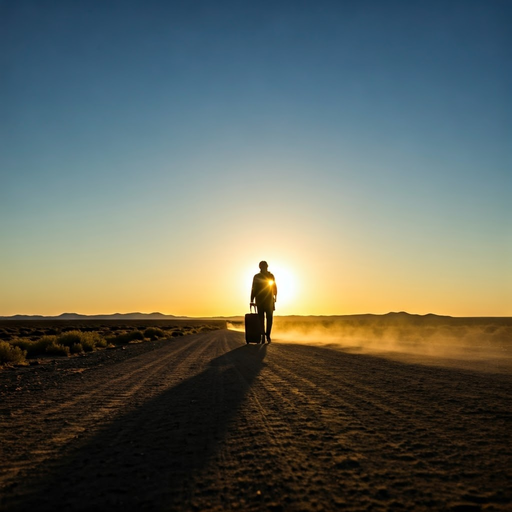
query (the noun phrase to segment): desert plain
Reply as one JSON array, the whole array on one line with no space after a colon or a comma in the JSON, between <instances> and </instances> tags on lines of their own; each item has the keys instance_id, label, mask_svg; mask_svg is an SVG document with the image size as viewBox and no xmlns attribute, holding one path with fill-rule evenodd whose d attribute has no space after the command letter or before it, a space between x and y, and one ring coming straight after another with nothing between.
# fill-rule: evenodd
<instances>
[{"instance_id":1,"label":"desert plain","mask_svg":"<svg viewBox=\"0 0 512 512\"><path fill-rule=\"evenodd\" d=\"M512 510L512 318L457 318L397 314L378 316L308 318L300 317L276 318L271 345L246 345L242 319L191 322L180 336L169 336L66 357L42 356L23 365L0 368L0 507L1 511L49 510L255 510L285 511L316 510L424 510L477 511ZM23 325L2 321L3 332L63 327L27 321Z\"/></svg>"}]
</instances>

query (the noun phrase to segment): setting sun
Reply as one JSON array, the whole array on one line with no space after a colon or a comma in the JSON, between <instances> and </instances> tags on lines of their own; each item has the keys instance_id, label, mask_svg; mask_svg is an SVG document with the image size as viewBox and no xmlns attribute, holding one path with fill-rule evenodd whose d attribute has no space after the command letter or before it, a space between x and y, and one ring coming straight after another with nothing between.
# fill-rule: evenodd
<instances>
[{"instance_id":1,"label":"setting sun","mask_svg":"<svg viewBox=\"0 0 512 512\"><path fill-rule=\"evenodd\" d=\"M278 264L272 264L269 261L269 270L274 274L278 292L276 302L279 307L284 306L288 307L293 306L293 303L296 298L296 287L294 273L287 268ZM272 280L269 285L273 284Z\"/></svg>"}]
</instances>

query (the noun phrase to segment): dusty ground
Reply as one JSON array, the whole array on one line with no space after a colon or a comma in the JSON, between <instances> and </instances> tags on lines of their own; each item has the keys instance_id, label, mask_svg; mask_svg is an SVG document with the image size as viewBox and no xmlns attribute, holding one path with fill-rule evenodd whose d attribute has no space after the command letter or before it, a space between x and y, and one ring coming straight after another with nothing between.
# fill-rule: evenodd
<instances>
[{"instance_id":1,"label":"dusty ground","mask_svg":"<svg viewBox=\"0 0 512 512\"><path fill-rule=\"evenodd\" d=\"M0 509L4 511L25 510L331 510L512 510L512 449L510 440L512 409L512 373L481 371L401 360L312 346L276 342L268 346L245 346L242 333L223 330L167 341L150 342L39 365L0 371Z\"/></svg>"}]
</instances>

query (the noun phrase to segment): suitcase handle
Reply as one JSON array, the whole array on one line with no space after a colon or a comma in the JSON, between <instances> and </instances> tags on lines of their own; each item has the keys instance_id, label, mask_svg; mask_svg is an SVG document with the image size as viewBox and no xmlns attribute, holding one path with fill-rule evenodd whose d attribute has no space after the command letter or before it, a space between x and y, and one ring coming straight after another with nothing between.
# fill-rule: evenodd
<instances>
[{"instance_id":1,"label":"suitcase handle","mask_svg":"<svg viewBox=\"0 0 512 512\"><path fill-rule=\"evenodd\" d=\"M257 313L257 308L255 303L253 302L251 302L250 305L250 311L252 314L252 308L254 308L254 313Z\"/></svg>"}]
</instances>

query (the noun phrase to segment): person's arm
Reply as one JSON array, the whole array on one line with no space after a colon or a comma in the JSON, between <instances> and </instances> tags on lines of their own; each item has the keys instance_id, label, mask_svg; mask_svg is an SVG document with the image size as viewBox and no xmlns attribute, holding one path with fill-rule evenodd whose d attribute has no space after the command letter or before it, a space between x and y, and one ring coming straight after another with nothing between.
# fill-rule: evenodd
<instances>
[{"instance_id":1,"label":"person's arm","mask_svg":"<svg viewBox=\"0 0 512 512\"><path fill-rule=\"evenodd\" d=\"M253 303L255 298L255 278L253 278L253 281L251 291L251 297L250 302Z\"/></svg>"}]
</instances>

